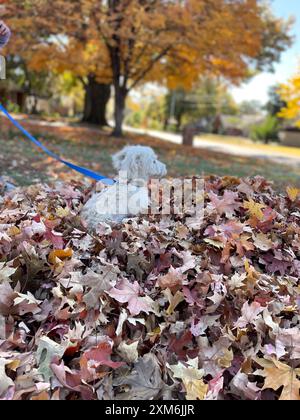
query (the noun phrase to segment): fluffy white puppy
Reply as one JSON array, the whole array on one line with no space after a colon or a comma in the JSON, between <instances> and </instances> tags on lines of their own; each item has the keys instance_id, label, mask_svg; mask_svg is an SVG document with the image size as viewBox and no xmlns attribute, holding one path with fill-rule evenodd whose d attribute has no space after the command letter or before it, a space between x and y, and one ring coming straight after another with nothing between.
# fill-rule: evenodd
<instances>
[{"instance_id":1,"label":"fluffy white puppy","mask_svg":"<svg viewBox=\"0 0 300 420\"><path fill-rule=\"evenodd\" d=\"M119 173L119 179L114 185L106 188L102 191L93 195L84 206L82 212L82 217L86 222L90 229L94 229L102 222L110 224L114 224L122 222L126 218L148 213L149 201L148 187L147 186L149 179L153 177L162 177L167 174L166 165L158 160L157 156L152 148L144 146L127 146L112 157L114 167Z\"/></svg>"}]
</instances>

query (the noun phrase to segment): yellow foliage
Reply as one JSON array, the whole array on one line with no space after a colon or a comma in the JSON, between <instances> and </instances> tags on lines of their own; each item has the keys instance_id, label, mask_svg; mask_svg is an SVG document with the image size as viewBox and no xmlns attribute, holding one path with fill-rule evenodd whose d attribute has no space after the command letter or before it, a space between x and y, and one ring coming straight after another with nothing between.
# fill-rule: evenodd
<instances>
[{"instance_id":1,"label":"yellow foliage","mask_svg":"<svg viewBox=\"0 0 300 420\"><path fill-rule=\"evenodd\" d=\"M300 189L295 187L287 187L286 191L290 200L293 202L297 200L296 199L300 196Z\"/></svg>"},{"instance_id":2,"label":"yellow foliage","mask_svg":"<svg viewBox=\"0 0 300 420\"><path fill-rule=\"evenodd\" d=\"M287 105L279 112L278 116L281 118L292 121L296 126L300 127L300 74L294 76L286 83L280 85L278 92L281 98Z\"/></svg>"},{"instance_id":3,"label":"yellow foliage","mask_svg":"<svg viewBox=\"0 0 300 420\"><path fill-rule=\"evenodd\" d=\"M264 215L262 211L263 207L264 208L266 207L262 204L258 203L251 199L248 201L244 201L243 205L245 209L247 209L251 217L253 217L261 221L263 219Z\"/></svg>"}]
</instances>

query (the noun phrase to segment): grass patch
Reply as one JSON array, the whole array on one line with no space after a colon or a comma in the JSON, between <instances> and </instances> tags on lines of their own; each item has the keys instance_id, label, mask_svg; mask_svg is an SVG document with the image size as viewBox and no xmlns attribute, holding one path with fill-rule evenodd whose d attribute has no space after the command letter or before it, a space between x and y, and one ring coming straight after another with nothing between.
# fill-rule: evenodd
<instances>
[{"instance_id":1,"label":"grass patch","mask_svg":"<svg viewBox=\"0 0 300 420\"><path fill-rule=\"evenodd\" d=\"M40 139L51 150L57 153L66 159L100 172L108 176L115 176L111 163L110 155L127 144L142 144L154 147L161 159L167 164L170 176L178 177L183 176L216 174L222 176L226 175L242 177L260 175L272 180L278 188L283 189L288 185L294 185L300 187L300 168L277 164L266 159L257 159L231 155L200 149L185 147L143 135L128 134L122 139L117 139L110 136L108 132L80 126L65 127L39 126L35 124L23 123L26 128ZM27 185L41 181L46 182L59 179L70 179L81 177L40 151L10 126L9 121L1 119L0 149L0 169L1 175L9 175L20 185ZM259 148L264 147L274 147L254 144L253 147Z\"/></svg>"}]
</instances>

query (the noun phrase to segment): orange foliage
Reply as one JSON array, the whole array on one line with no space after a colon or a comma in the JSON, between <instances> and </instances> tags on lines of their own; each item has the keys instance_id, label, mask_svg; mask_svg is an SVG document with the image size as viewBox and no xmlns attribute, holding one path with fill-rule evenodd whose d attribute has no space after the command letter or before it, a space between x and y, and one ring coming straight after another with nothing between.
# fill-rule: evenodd
<instances>
[{"instance_id":1,"label":"orange foliage","mask_svg":"<svg viewBox=\"0 0 300 420\"><path fill-rule=\"evenodd\" d=\"M12 0L7 8L10 23L16 36L13 47L28 58L31 68L38 70L46 68L60 72L71 69L76 75L83 77L89 74L96 74L100 82L112 81L114 76L122 76L127 82L127 91L145 81L155 81L174 87L179 85L188 88L206 71L237 81L247 76L249 58L255 58L261 52L264 27L261 10L257 0L234 1L216 0L188 0L184 2L178 0L171 2L152 0L112 0L108 2L96 0L54 0L50 2L34 0Z\"/></svg>"},{"instance_id":2,"label":"orange foliage","mask_svg":"<svg viewBox=\"0 0 300 420\"><path fill-rule=\"evenodd\" d=\"M12 0L6 7L6 15L18 39L15 43L15 50L26 59L30 67L36 70L50 69L59 72L67 70L82 78L92 75L100 82L113 84L115 89L115 119L117 128L114 134L120 134L124 113L125 102L128 92L140 84L151 81L174 88L179 86L189 90L198 78L206 72L237 82L247 77L250 63L261 58L265 50L264 64L271 64L290 41L287 24L266 13L266 9L259 0L175 0L171 1L161 0L54 0L50 2L45 0Z\"/></svg>"}]
</instances>

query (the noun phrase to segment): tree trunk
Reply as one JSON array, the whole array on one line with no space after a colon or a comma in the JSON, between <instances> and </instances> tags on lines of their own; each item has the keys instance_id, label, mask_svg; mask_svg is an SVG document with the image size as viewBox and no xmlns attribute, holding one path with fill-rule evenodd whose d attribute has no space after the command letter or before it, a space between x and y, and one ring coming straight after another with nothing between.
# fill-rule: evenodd
<instances>
[{"instance_id":1,"label":"tree trunk","mask_svg":"<svg viewBox=\"0 0 300 420\"><path fill-rule=\"evenodd\" d=\"M178 134L181 130L182 120L182 115L181 113L177 116L176 127L176 131Z\"/></svg>"},{"instance_id":2,"label":"tree trunk","mask_svg":"<svg viewBox=\"0 0 300 420\"><path fill-rule=\"evenodd\" d=\"M115 127L112 133L113 136L117 137L121 137L123 134L122 128L125 115L125 107L127 94L126 90L119 87L115 87L115 92L114 111Z\"/></svg>"},{"instance_id":3,"label":"tree trunk","mask_svg":"<svg viewBox=\"0 0 300 420\"><path fill-rule=\"evenodd\" d=\"M214 120L213 127L213 134L219 134L221 133L222 125L222 120L220 114L217 114Z\"/></svg>"},{"instance_id":4,"label":"tree trunk","mask_svg":"<svg viewBox=\"0 0 300 420\"><path fill-rule=\"evenodd\" d=\"M111 88L110 84L98 83L94 76L88 76L88 83L85 87L85 92L84 113L82 121L85 122L102 126L107 126L108 124L106 117L106 109L111 93Z\"/></svg>"},{"instance_id":5,"label":"tree trunk","mask_svg":"<svg viewBox=\"0 0 300 420\"><path fill-rule=\"evenodd\" d=\"M193 144L195 133L195 128L191 123L190 125L186 125L183 130L182 143L185 146L193 146Z\"/></svg>"},{"instance_id":6,"label":"tree trunk","mask_svg":"<svg viewBox=\"0 0 300 420\"><path fill-rule=\"evenodd\" d=\"M33 115L38 115L37 107L38 101L37 95L36 97L34 94L33 106L32 104L31 112L29 112Z\"/></svg>"},{"instance_id":7,"label":"tree trunk","mask_svg":"<svg viewBox=\"0 0 300 420\"><path fill-rule=\"evenodd\" d=\"M169 124L169 118L167 115L164 119L163 130L166 131L168 130Z\"/></svg>"}]
</instances>

